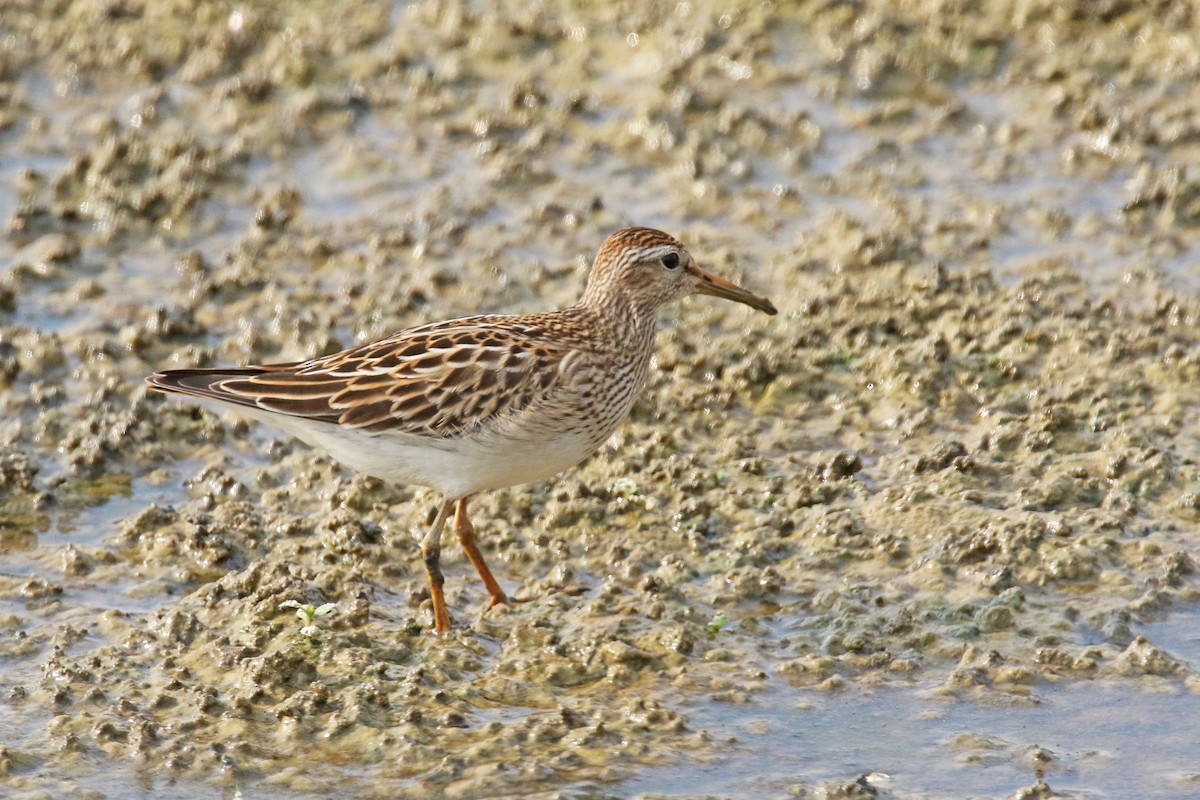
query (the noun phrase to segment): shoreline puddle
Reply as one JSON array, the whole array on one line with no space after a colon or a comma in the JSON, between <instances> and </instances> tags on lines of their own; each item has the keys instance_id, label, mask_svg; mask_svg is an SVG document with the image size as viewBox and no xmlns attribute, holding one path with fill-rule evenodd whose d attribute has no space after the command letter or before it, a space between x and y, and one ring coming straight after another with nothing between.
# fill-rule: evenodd
<instances>
[{"instance_id":1,"label":"shoreline puddle","mask_svg":"<svg viewBox=\"0 0 1200 800\"><path fill-rule=\"evenodd\" d=\"M688 710L689 723L721 743L716 757L697 763L647 768L610 788L622 796L687 797L783 797L790 786L847 785L864 775L889 797L908 798L1009 797L1042 778L1057 794L1118 797L1190 797L1200 777L1191 722L1200 711L1200 695L1176 685L1159 690L1144 690L1114 682L1085 680L1058 687L1033 686L1035 702L1004 708L966 700L930 696L927 691L890 687L864 692L855 688L835 695L775 689L761 693L744 705L712 704Z\"/></svg>"}]
</instances>

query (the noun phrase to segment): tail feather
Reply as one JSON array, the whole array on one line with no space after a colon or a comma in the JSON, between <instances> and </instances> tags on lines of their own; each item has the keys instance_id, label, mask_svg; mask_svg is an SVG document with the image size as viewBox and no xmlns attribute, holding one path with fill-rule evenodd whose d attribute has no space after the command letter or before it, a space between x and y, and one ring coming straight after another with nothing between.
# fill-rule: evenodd
<instances>
[{"instance_id":1,"label":"tail feather","mask_svg":"<svg viewBox=\"0 0 1200 800\"><path fill-rule=\"evenodd\" d=\"M172 393L214 400L237 405L255 406L253 398L231 393L222 386L225 381L241 378L251 378L270 371L260 367L201 369L197 368L159 371L147 377L146 381L151 388L166 393Z\"/></svg>"}]
</instances>

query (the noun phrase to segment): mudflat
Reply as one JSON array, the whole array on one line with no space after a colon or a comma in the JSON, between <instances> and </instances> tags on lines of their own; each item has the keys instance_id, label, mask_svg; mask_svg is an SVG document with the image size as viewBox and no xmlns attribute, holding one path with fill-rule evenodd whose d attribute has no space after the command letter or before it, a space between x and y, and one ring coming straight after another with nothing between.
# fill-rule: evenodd
<instances>
[{"instance_id":1,"label":"mudflat","mask_svg":"<svg viewBox=\"0 0 1200 800\"><path fill-rule=\"evenodd\" d=\"M245 5L89 1L5 9L0 32L0 572L0 776L8 797L768 797L1182 795L1196 791L1200 770L1174 745L1200 710L1196 559L1200 525L1200 173L1200 90L1196 12L1183 3L859 4L685 2L656 8L345 2ZM433 495L356 476L270 429L147 393L142 379L154 369L306 359L420 323L470 313L536 311L573 303L603 237L629 223L664 228L704 265L773 298L776 318L698 297L667 310L645 398L598 456L553 482L487 493L471 504L482 550L516 604L483 613L488 595L448 536L442 562L457 628L434 638L417 542ZM332 604L307 633L295 606Z\"/></svg>"}]
</instances>

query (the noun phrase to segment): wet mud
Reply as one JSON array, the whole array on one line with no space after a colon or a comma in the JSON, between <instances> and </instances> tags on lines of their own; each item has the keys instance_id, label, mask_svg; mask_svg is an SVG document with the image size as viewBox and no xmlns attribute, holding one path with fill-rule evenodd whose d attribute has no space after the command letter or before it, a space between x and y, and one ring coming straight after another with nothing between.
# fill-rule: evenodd
<instances>
[{"instance_id":1,"label":"wet mud","mask_svg":"<svg viewBox=\"0 0 1200 800\"><path fill-rule=\"evenodd\" d=\"M1163 620L1197 618L1200 511L1200 200L1197 14L1185 3L889 4L688 3L621 6L358 2L244 5L83 1L7 8L0 30L0 588L0 779L9 797L543 797L708 796L705 777L655 782L682 763L735 772L758 759L758 782L713 781L722 796L876 797L955 796L916 774L882 781L875 749L845 763L788 761L776 732L829 705L851 751L863 740L845 710L862 696L937 720L970 710L1040 708L1040 725L1116 704L1112 692L1195 704L1200 647L1160 633ZM143 376L159 368L303 359L456 313L545 309L573 302L604 235L628 223L658 226L680 237L703 265L773 299L777 318L699 297L667 310L646 396L598 456L553 482L489 493L472 501L482 549L515 603L492 610L469 562L447 540L443 562L455 631L434 638L417 542L434 495L361 477L269 429L145 391ZM971 789L985 796L1074 797L1091 791L1084 739L1060 750L1006 727L993 739L985 716L934 737L929 775L972 774ZM1195 765L1157 772L1169 792L1196 791ZM764 705L772 711L733 734L720 720ZM1169 737L1183 723L1164 712L1141 723ZM989 785L978 765L1000 761L1012 771Z\"/></svg>"}]
</instances>

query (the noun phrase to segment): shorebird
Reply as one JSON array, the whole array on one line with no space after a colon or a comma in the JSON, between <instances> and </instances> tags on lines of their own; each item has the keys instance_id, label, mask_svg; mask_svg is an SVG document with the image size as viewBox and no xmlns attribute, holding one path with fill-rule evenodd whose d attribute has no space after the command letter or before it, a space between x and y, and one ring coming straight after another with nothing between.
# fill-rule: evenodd
<instances>
[{"instance_id":1,"label":"shorebird","mask_svg":"<svg viewBox=\"0 0 1200 800\"><path fill-rule=\"evenodd\" d=\"M386 481L431 487L443 497L420 544L429 584L435 633L442 636L451 629L440 566L441 534L452 512L457 537L490 594L490 608L509 600L480 553L467 509L468 497L478 492L547 479L593 455L627 415L645 382L662 305L687 295L704 294L736 301L771 315L778 313L770 301L700 268L680 242L659 230L634 227L612 233L597 252L582 299L568 308L542 313L470 316L418 326L334 354L302 362L226 368L164 370L146 378L152 388L212 402L278 428L325 452L352 469Z\"/></svg>"}]
</instances>

